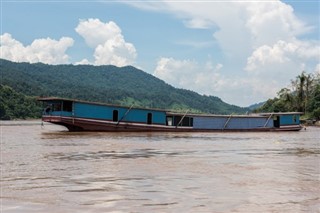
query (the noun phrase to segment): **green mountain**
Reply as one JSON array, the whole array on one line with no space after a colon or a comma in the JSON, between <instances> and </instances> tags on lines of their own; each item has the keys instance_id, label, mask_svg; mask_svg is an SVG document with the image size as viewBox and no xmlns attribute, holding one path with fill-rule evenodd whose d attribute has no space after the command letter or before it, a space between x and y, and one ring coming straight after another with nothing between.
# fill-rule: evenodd
<instances>
[{"instance_id":1,"label":"green mountain","mask_svg":"<svg viewBox=\"0 0 320 213\"><path fill-rule=\"evenodd\" d=\"M228 104L224 102L218 97L201 95L189 90L175 88L150 74L131 66L121 67L121 68L110 65L103 66L81 65L48 65L40 63L33 64L27 63L17 63L0 59L1 67L2 84L10 87L18 93L33 97L38 96L50 96L100 102L113 104L130 105L157 108L179 110L184 111L189 110L197 112L223 114L238 113L245 113L248 109Z\"/></svg>"}]
</instances>

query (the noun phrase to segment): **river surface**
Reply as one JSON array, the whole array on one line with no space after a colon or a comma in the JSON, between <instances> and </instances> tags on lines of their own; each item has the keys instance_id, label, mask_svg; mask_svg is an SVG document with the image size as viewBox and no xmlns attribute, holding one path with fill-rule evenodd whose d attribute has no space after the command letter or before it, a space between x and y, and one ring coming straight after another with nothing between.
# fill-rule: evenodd
<instances>
[{"instance_id":1,"label":"river surface","mask_svg":"<svg viewBox=\"0 0 320 213\"><path fill-rule=\"evenodd\" d=\"M55 212L89 212L234 212L320 212L320 128L310 127L299 132L258 133L69 133L62 127L46 124L42 128L39 122L5 122L1 121L1 212Z\"/></svg>"}]
</instances>

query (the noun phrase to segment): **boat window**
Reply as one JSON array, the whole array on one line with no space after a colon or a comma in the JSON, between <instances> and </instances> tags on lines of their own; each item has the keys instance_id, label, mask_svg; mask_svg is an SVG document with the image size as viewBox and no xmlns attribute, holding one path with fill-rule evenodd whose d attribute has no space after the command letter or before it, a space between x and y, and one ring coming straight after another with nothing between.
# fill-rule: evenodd
<instances>
[{"instance_id":1,"label":"boat window","mask_svg":"<svg viewBox=\"0 0 320 213\"><path fill-rule=\"evenodd\" d=\"M168 126L172 126L173 124L173 117L172 116L168 116L166 122L166 123Z\"/></svg>"},{"instance_id":2,"label":"boat window","mask_svg":"<svg viewBox=\"0 0 320 213\"><path fill-rule=\"evenodd\" d=\"M148 113L147 116L147 124L152 124L152 113Z\"/></svg>"},{"instance_id":3,"label":"boat window","mask_svg":"<svg viewBox=\"0 0 320 213\"><path fill-rule=\"evenodd\" d=\"M174 126L178 126L178 124L180 121L182 117L183 116L174 116ZM181 123L180 124L181 126Z\"/></svg>"},{"instance_id":4,"label":"boat window","mask_svg":"<svg viewBox=\"0 0 320 213\"><path fill-rule=\"evenodd\" d=\"M174 119L174 125L177 126L193 126L193 118L191 117L185 117L179 116L175 116Z\"/></svg>"},{"instance_id":5,"label":"boat window","mask_svg":"<svg viewBox=\"0 0 320 213\"><path fill-rule=\"evenodd\" d=\"M113 121L116 122L118 121L118 110L113 110Z\"/></svg>"},{"instance_id":6,"label":"boat window","mask_svg":"<svg viewBox=\"0 0 320 213\"><path fill-rule=\"evenodd\" d=\"M274 127L279 128L280 126L280 117L278 116L274 116L273 121Z\"/></svg>"},{"instance_id":7,"label":"boat window","mask_svg":"<svg viewBox=\"0 0 320 213\"><path fill-rule=\"evenodd\" d=\"M44 110L44 114L48 114L52 111L53 105L51 104L47 104L47 105Z\"/></svg>"},{"instance_id":8,"label":"boat window","mask_svg":"<svg viewBox=\"0 0 320 213\"><path fill-rule=\"evenodd\" d=\"M51 111L61 111L61 103L54 103L53 106L53 110Z\"/></svg>"},{"instance_id":9,"label":"boat window","mask_svg":"<svg viewBox=\"0 0 320 213\"><path fill-rule=\"evenodd\" d=\"M295 114L293 117L293 122L296 123L297 121L297 116Z\"/></svg>"},{"instance_id":10,"label":"boat window","mask_svg":"<svg viewBox=\"0 0 320 213\"><path fill-rule=\"evenodd\" d=\"M63 111L69 112L73 112L72 111L73 102L71 101L63 101Z\"/></svg>"},{"instance_id":11,"label":"boat window","mask_svg":"<svg viewBox=\"0 0 320 213\"><path fill-rule=\"evenodd\" d=\"M181 123L182 126L193 126L193 118L188 117L184 117Z\"/></svg>"}]
</instances>

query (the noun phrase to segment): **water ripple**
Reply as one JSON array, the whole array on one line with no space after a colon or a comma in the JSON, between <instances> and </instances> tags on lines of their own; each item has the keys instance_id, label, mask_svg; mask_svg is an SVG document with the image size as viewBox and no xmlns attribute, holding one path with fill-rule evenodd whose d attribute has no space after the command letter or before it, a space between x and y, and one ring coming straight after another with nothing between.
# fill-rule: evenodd
<instances>
[{"instance_id":1,"label":"water ripple","mask_svg":"<svg viewBox=\"0 0 320 213\"><path fill-rule=\"evenodd\" d=\"M81 152L64 153L62 152L52 153L48 155L43 156L49 159L70 160L85 160L106 159L124 159L149 158L162 156L167 157L173 157L184 154L189 154L192 152L181 152L163 151L148 149L141 149L137 150L134 150L130 152L108 151L86 152L81 153Z\"/></svg>"}]
</instances>

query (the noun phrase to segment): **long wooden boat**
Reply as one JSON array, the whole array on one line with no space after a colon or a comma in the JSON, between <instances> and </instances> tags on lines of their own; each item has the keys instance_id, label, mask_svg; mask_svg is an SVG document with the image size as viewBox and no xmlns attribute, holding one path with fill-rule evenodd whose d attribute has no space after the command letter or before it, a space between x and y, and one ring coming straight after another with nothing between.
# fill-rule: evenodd
<instances>
[{"instance_id":1,"label":"long wooden boat","mask_svg":"<svg viewBox=\"0 0 320 213\"><path fill-rule=\"evenodd\" d=\"M246 115L226 115L204 114L180 113L164 110L133 107L128 107L69 99L49 97L50 98L39 98L44 104L44 109L42 119L43 121L64 126L70 131L108 131L113 132L122 131L120 132L129 131L133 132L142 131L182 132L209 132L238 131L298 131L302 129L300 122L300 116L302 113L297 112L275 113L265 113Z\"/></svg>"}]
</instances>

